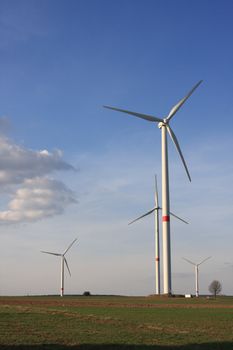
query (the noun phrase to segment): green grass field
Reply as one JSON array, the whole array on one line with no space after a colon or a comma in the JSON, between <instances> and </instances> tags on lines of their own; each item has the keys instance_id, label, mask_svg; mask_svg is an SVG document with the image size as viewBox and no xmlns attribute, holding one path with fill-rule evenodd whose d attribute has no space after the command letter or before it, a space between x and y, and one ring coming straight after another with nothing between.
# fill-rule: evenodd
<instances>
[{"instance_id":1,"label":"green grass field","mask_svg":"<svg viewBox=\"0 0 233 350\"><path fill-rule=\"evenodd\" d=\"M63 298L57 297L0 297L0 349L30 349L34 350L45 349L59 350L84 349L133 349L140 350L145 349L149 350L184 349L206 349L233 350L233 297L220 297L215 300L202 298L194 299L155 297L118 297L92 296L88 297L80 296L67 296Z\"/></svg>"}]
</instances>

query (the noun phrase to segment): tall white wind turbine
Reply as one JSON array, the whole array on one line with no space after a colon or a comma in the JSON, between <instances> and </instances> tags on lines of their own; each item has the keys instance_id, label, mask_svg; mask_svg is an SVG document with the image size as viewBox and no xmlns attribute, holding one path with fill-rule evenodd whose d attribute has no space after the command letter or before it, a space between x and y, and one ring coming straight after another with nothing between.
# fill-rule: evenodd
<instances>
[{"instance_id":1,"label":"tall white wind turbine","mask_svg":"<svg viewBox=\"0 0 233 350\"><path fill-rule=\"evenodd\" d=\"M161 128L162 164L162 211L163 233L163 260L164 290L164 294L171 295L172 291L171 280L171 258L170 235L170 215L169 182L168 160L167 131L171 138L179 154L189 179L191 182L191 178L186 164L177 139L174 133L169 124L172 118L185 102L202 82L202 79L192 88L190 92L173 107L165 118L160 118L149 115L139 113L113 107L107 106L103 106L106 108L117 111L129 114L146 120L152 122L157 122L160 130Z\"/></svg>"},{"instance_id":2,"label":"tall white wind turbine","mask_svg":"<svg viewBox=\"0 0 233 350\"><path fill-rule=\"evenodd\" d=\"M192 261L185 258L183 258L184 260L193 265L194 265L195 269L195 286L196 292L195 290L196 296L197 297L199 297L199 266L206 261L212 257L208 257L206 258L199 263L197 264L193 262Z\"/></svg>"},{"instance_id":3,"label":"tall white wind turbine","mask_svg":"<svg viewBox=\"0 0 233 350\"><path fill-rule=\"evenodd\" d=\"M64 262L71 277L71 273L69 268L68 263L65 257L65 256L68 251L77 240L77 237L76 239L72 241L72 242L64 252L63 254L50 252L46 251L40 251L43 253L49 254L61 257L61 281L60 296L63 297L64 295Z\"/></svg>"},{"instance_id":4,"label":"tall white wind turbine","mask_svg":"<svg viewBox=\"0 0 233 350\"><path fill-rule=\"evenodd\" d=\"M155 196L154 200L155 200L155 207L144 214L130 222L129 225L141 219L150 214L154 213L155 231L155 292L156 296L161 294L160 281L160 245L159 224L159 212L162 208L159 205L158 195L157 180L157 176L155 176ZM170 216L171 215L185 223L188 224L188 222L187 222L176 215L170 212Z\"/></svg>"}]
</instances>

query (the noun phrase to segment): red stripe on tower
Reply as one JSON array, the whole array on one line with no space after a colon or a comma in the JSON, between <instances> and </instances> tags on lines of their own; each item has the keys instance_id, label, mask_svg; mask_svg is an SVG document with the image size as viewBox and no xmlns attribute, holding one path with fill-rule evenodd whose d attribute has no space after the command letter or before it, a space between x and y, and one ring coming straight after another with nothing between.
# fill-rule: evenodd
<instances>
[{"instance_id":1,"label":"red stripe on tower","mask_svg":"<svg viewBox=\"0 0 233 350\"><path fill-rule=\"evenodd\" d=\"M163 216L162 219L163 222L169 222L170 220L170 216Z\"/></svg>"}]
</instances>

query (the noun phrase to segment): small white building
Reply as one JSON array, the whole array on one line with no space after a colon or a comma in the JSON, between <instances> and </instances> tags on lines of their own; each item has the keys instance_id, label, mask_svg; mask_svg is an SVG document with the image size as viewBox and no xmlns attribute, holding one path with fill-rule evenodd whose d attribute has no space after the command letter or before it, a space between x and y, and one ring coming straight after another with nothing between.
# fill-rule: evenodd
<instances>
[{"instance_id":1,"label":"small white building","mask_svg":"<svg viewBox=\"0 0 233 350\"><path fill-rule=\"evenodd\" d=\"M185 294L185 298L192 298L192 294Z\"/></svg>"}]
</instances>

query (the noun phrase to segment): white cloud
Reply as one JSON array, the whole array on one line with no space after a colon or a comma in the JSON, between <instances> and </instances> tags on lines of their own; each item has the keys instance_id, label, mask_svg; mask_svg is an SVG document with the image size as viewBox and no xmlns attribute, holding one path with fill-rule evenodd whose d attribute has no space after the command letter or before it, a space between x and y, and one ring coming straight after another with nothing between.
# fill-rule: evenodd
<instances>
[{"instance_id":1,"label":"white cloud","mask_svg":"<svg viewBox=\"0 0 233 350\"><path fill-rule=\"evenodd\" d=\"M75 198L74 193L70 190L61 182L48 177L49 174L56 171L69 170L74 170L73 167L62 159L63 154L59 149L51 152L45 149L41 151L35 151L18 145L13 142L4 136L0 136L0 190L6 194L12 195L7 210L0 211L0 223L9 223L30 222L62 213L67 205L75 202Z\"/></svg>"},{"instance_id":2,"label":"white cloud","mask_svg":"<svg viewBox=\"0 0 233 350\"><path fill-rule=\"evenodd\" d=\"M5 223L15 223L27 221L33 221L63 213L65 207L69 204L76 202L74 194L61 182L56 180L45 178L38 178L31 179L26 179L22 187L17 190L13 198L9 203L7 211L0 212L0 222Z\"/></svg>"},{"instance_id":3,"label":"white cloud","mask_svg":"<svg viewBox=\"0 0 233 350\"><path fill-rule=\"evenodd\" d=\"M62 153L59 149L51 153L46 150L38 151L27 149L21 146L17 145L10 140L5 137L0 137L0 186L8 186L14 184L18 184L23 182L25 178L32 178L47 175L47 174L57 170L69 170L74 168L62 159Z\"/></svg>"}]
</instances>

